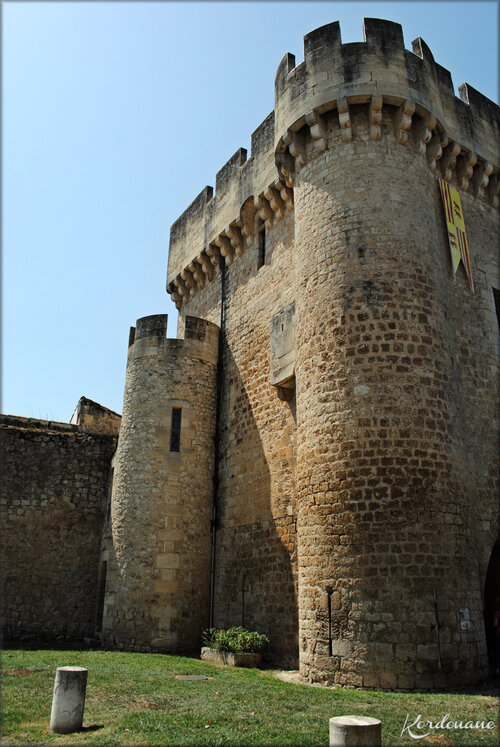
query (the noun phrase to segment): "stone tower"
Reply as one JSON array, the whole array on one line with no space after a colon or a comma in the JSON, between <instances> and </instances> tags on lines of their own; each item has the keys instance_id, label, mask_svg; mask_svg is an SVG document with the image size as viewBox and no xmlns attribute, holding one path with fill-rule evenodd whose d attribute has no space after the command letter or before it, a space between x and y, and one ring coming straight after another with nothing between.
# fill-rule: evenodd
<instances>
[{"instance_id":1,"label":"stone tower","mask_svg":"<svg viewBox=\"0 0 500 747\"><path fill-rule=\"evenodd\" d=\"M342 44L338 22L305 35L303 63L286 53L275 79L275 108L251 136L251 158L241 147L217 174L215 191L207 186L171 227L167 288L179 310L179 341L165 340L163 317L140 319L130 348L124 409L112 494L110 572L103 624L104 638L130 647L178 650L181 617L194 646L211 610L215 626L245 625L269 634L274 661L299 667L308 680L403 689L449 686L479 680L487 673L488 595L494 586L490 560L498 533L498 307L499 107L465 84L456 98L449 72L438 64L421 38L407 51L399 24L365 18L363 43ZM181 452L172 454L171 414L182 407ZM216 396L217 324L221 330Z\"/></svg>"},{"instance_id":2,"label":"stone tower","mask_svg":"<svg viewBox=\"0 0 500 747\"><path fill-rule=\"evenodd\" d=\"M166 339L167 315L140 318L130 336L122 421L114 466L110 521L111 541L106 555L109 565L102 633L104 642L136 650L166 650L179 652L199 647L201 630L208 626L210 547L210 526L212 513L216 372L218 349L218 327L210 322L190 317L186 319L184 340Z\"/></svg>"},{"instance_id":3,"label":"stone tower","mask_svg":"<svg viewBox=\"0 0 500 747\"><path fill-rule=\"evenodd\" d=\"M494 433L491 444L472 439L470 430L486 428L480 401L495 383L481 358L473 362L465 349L484 335L470 288L448 285L447 254L441 251L443 227L438 178L444 176L462 189L472 237L480 220L487 222L486 235L493 235L498 213L483 195L497 158L498 109L471 91L468 108L454 98L448 74L436 64L424 43L417 39L412 55L405 51L400 26L366 18L364 43L341 45L338 23L319 29L305 37L305 62L297 68L287 55L276 75L275 142L278 166L294 192L296 305L297 466L296 470L300 661L302 671L312 679L335 680L350 671L352 682L387 686L424 683L431 668L437 684L458 669L467 680L485 673L481 590L484 583L470 544L476 530L473 505L491 495ZM464 635L456 621L459 608L466 608L477 624ZM456 369L471 364L468 374Z\"/></svg>"},{"instance_id":4,"label":"stone tower","mask_svg":"<svg viewBox=\"0 0 500 747\"><path fill-rule=\"evenodd\" d=\"M216 189L207 186L172 227L167 287L180 311L180 331L187 313L217 322L223 310L222 388L215 598L215 620L218 625L240 624L243 618L270 635L276 660L291 663L299 658L302 674L312 680L392 688L434 687L479 679L487 672L485 579L498 529L498 355L498 324L494 296L498 296L499 108L466 84L456 98L449 72L435 62L423 39L415 40L411 53L404 48L401 26L390 22L365 18L363 43L342 44L338 22L305 35L303 63L286 53L275 76L275 109L253 134L251 158L240 148L216 176ZM463 211L468 249L451 262L447 218L440 191L453 188ZM217 271L220 258L226 263L224 277Z\"/></svg>"}]
</instances>

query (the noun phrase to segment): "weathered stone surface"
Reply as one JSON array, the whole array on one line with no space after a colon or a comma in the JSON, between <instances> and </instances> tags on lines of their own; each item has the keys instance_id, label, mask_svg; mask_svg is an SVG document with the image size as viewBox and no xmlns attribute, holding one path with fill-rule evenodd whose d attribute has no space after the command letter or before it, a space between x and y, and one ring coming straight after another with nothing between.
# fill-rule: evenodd
<instances>
[{"instance_id":1,"label":"weathered stone surface","mask_svg":"<svg viewBox=\"0 0 500 747\"><path fill-rule=\"evenodd\" d=\"M295 303L293 302L273 316L270 332L271 382L273 386L289 386L292 380L294 386L296 353L295 344Z\"/></svg>"},{"instance_id":2,"label":"weathered stone surface","mask_svg":"<svg viewBox=\"0 0 500 747\"><path fill-rule=\"evenodd\" d=\"M100 539L106 510L111 459L116 447L116 437L98 433L82 432L79 426L11 416L0 416L0 448L2 456L2 489L1 502L2 524L3 626L4 638L17 640L28 637L53 640L59 637L80 639L93 634L95 626Z\"/></svg>"},{"instance_id":3,"label":"weathered stone surface","mask_svg":"<svg viewBox=\"0 0 500 747\"><path fill-rule=\"evenodd\" d=\"M85 397L81 397L70 421L70 424L79 425L82 432L100 433L106 435L117 437L119 432L121 417L120 415Z\"/></svg>"}]
</instances>

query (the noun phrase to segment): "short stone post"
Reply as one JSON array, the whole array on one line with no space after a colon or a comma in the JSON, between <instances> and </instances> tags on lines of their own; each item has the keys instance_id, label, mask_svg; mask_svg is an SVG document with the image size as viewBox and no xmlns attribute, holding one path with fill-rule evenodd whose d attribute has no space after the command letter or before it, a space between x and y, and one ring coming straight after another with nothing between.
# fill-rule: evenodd
<instances>
[{"instance_id":1,"label":"short stone post","mask_svg":"<svg viewBox=\"0 0 500 747\"><path fill-rule=\"evenodd\" d=\"M82 727L88 670L81 667L57 667L55 678L50 723L50 731L62 734L78 731Z\"/></svg>"},{"instance_id":2,"label":"short stone post","mask_svg":"<svg viewBox=\"0 0 500 747\"><path fill-rule=\"evenodd\" d=\"M381 747L381 721L370 717L353 715L334 717L329 720L330 737L329 742L330 747Z\"/></svg>"}]
</instances>

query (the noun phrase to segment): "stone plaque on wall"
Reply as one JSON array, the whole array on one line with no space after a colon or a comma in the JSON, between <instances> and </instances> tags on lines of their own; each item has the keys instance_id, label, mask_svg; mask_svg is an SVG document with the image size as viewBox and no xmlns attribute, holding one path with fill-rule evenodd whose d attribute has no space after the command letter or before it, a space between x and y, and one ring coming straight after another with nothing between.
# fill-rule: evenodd
<instances>
[{"instance_id":1,"label":"stone plaque on wall","mask_svg":"<svg viewBox=\"0 0 500 747\"><path fill-rule=\"evenodd\" d=\"M280 387L290 388L294 388L296 354L295 347L295 302L292 302L274 316L272 320L270 334L271 360L271 369L270 376L272 385Z\"/></svg>"}]
</instances>

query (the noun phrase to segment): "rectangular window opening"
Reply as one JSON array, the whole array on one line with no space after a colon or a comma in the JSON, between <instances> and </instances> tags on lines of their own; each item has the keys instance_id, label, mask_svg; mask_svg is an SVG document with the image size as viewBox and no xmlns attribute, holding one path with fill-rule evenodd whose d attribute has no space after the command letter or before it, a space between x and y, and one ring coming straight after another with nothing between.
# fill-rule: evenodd
<instances>
[{"instance_id":1,"label":"rectangular window opening","mask_svg":"<svg viewBox=\"0 0 500 747\"><path fill-rule=\"evenodd\" d=\"M181 417L182 409L173 407L172 410L171 422L170 445L170 451L176 452L180 452L180 443L181 421Z\"/></svg>"}]
</instances>

